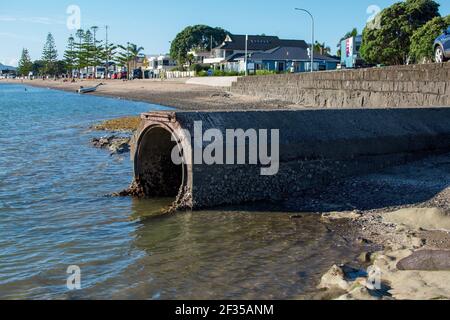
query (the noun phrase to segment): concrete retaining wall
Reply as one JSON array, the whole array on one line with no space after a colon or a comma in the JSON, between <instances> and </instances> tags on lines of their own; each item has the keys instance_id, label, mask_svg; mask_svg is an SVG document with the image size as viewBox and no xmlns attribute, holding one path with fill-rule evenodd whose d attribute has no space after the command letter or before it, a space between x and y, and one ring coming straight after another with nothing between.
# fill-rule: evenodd
<instances>
[{"instance_id":1,"label":"concrete retaining wall","mask_svg":"<svg viewBox=\"0 0 450 320\"><path fill-rule=\"evenodd\" d=\"M147 196L176 196L176 190L180 190L178 196L183 207L200 208L265 200L278 201L292 193L323 186L336 179L373 172L382 168L406 162L430 153L446 152L450 150L450 108L401 109L364 109L232 112L167 112L143 114L143 127L139 134L133 155L135 163L135 177ZM203 130L218 129L223 132L227 129L280 129L280 157L279 174L272 176L260 176L261 165L216 165L194 164L192 151L195 121L202 121ZM185 157L186 165L175 167L170 162L170 154L175 143L170 141L171 136L176 137L178 147ZM189 137L183 129L190 133Z\"/></svg>"},{"instance_id":2,"label":"concrete retaining wall","mask_svg":"<svg viewBox=\"0 0 450 320\"><path fill-rule=\"evenodd\" d=\"M216 87L231 87L232 84L237 81L238 77L197 77L189 79L186 82L187 84L198 85Z\"/></svg>"},{"instance_id":3,"label":"concrete retaining wall","mask_svg":"<svg viewBox=\"0 0 450 320\"><path fill-rule=\"evenodd\" d=\"M238 94L251 95L290 102L301 106L314 107L340 108L371 107L409 107L450 106L450 63L440 64L416 65L340 71L264 76L260 76L241 78L232 85L231 91Z\"/></svg>"}]
</instances>

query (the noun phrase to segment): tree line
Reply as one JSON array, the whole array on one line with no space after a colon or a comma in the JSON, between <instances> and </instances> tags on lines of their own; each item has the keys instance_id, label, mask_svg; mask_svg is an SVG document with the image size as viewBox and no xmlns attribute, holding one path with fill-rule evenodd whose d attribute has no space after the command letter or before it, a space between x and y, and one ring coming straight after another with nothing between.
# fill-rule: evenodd
<instances>
[{"instance_id":1,"label":"tree line","mask_svg":"<svg viewBox=\"0 0 450 320\"><path fill-rule=\"evenodd\" d=\"M405 64L433 62L434 53L433 42L450 24L450 15L442 18L439 12L440 5L435 0L406 0L394 4L384 9L370 22L366 25L362 33L362 44L360 53L363 59L370 64L398 65ZM207 50L220 44L229 32L221 28L214 28L204 25L188 26L176 36L171 45L171 56L178 61L179 65L190 64L191 58L188 51L195 50ZM330 47L323 43L315 42L314 51L323 54L331 54ZM358 30L354 28L339 40L337 55L340 56L340 41L358 35Z\"/></svg>"},{"instance_id":2,"label":"tree line","mask_svg":"<svg viewBox=\"0 0 450 320\"><path fill-rule=\"evenodd\" d=\"M128 43L125 45L117 45L98 38L98 27L94 26L86 30L80 29L73 35L68 38L65 51L61 60L58 59L58 53L53 35L49 32L42 52L41 59L32 62L28 49L24 48L21 55L18 66L18 73L23 76L27 76L32 72L34 76L54 76L66 74L71 77L74 72L82 73L87 68L92 68L100 66L104 67L106 71L110 71L110 66L113 62L119 66L126 67L128 71L136 68L137 62L144 48L132 43Z\"/></svg>"},{"instance_id":3,"label":"tree line","mask_svg":"<svg viewBox=\"0 0 450 320\"><path fill-rule=\"evenodd\" d=\"M433 42L450 24L450 15L442 18L439 12L439 4L432 0L407 0L395 4L382 10L374 19L365 26L362 35L361 57L369 63L391 65L431 62L433 58ZM53 36L49 32L40 60L31 61L28 49L23 49L18 70L20 75L28 75L31 71L35 76L48 75L71 74L74 69L81 73L83 69L98 66L104 66L107 71L111 62L121 66L126 66L128 71L136 67L136 62L144 48L132 43L125 45L118 45L98 39L98 27L94 26L86 30L80 29L73 35L69 37L63 59L58 61L58 54ZM178 34L171 43L170 53L172 58L177 60L179 65L191 64L193 57L188 53L192 50L209 50L220 45L229 32L221 28L215 28L203 25L195 25L186 28ZM315 42L315 51L325 54L330 54L330 48L323 43ZM357 30L353 29L340 40L357 35Z\"/></svg>"},{"instance_id":4,"label":"tree line","mask_svg":"<svg viewBox=\"0 0 450 320\"><path fill-rule=\"evenodd\" d=\"M433 45L436 38L444 32L450 25L450 15L442 17L439 12L439 4L432 0L408 0L396 3L380 12L374 19L365 26L362 35L361 57L367 62L372 64L395 65L433 62L434 56L434 49ZM346 34L339 40L337 56L341 55L340 45L341 41L358 35L358 30L355 28Z\"/></svg>"},{"instance_id":5,"label":"tree line","mask_svg":"<svg viewBox=\"0 0 450 320\"><path fill-rule=\"evenodd\" d=\"M433 61L434 51L433 45L434 41L450 24L450 15L445 17L441 17L439 10L440 5L433 0L407 0L405 1L396 3L389 7L382 10L374 20L366 25L362 35L362 39L361 56L369 63L391 65L397 65L415 63L423 63Z\"/></svg>"}]
</instances>

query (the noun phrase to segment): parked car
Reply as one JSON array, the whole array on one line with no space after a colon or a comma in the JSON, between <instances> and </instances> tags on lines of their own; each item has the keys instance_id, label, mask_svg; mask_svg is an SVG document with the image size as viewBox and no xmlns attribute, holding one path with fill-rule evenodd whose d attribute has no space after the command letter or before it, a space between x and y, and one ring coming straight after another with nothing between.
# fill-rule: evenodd
<instances>
[{"instance_id":1,"label":"parked car","mask_svg":"<svg viewBox=\"0 0 450 320\"><path fill-rule=\"evenodd\" d=\"M133 79L142 79L143 77L143 73L141 69L136 69L134 70L133 71Z\"/></svg>"},{"instance_id":2,"label":"parked car","mask_svg":"<svg viewBox=\"0 0 450 320\"><path fill-rule=\"evenodd\" d=\"M435 62L440 63L444 62L450 59L450 27L448 27L448 29L444 31L444 33L438 37L435 41L434 46L435 58Z\"/></svg>"}]
</instances>

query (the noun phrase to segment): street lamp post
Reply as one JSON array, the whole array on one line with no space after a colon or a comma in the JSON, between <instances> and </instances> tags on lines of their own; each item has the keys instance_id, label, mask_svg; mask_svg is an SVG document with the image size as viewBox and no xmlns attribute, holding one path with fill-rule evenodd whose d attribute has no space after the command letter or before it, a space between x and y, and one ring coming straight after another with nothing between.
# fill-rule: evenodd
<instances>
[{"instance_id":1,"label":"street lamp post","mask_svg":"<svg viewBox=\"0 0 450 320\"><path fill-rule=\"evenodd\" d=\"M248 76L248 43L249 37L250 36L246 35L245 42L245 76Z\"/></svg>"},{"instance_id":2,"label":"street lamp post","mask_svg":"<svg viewBox=\"0 0 450 320\"><path fill-rule=\"evenodd\" d=\"M314 50L315 32L315 24L313 15L307 10L305 9L299 8L295 8L295 10L300 11L302 11L306 13L311 17L312 23L312 33L311 52L311 72L314 72L313 68L314 64Z\"/></svg>"},{"instance_id":3,"label":"street lamp post","mask_svg":"<svg viewBox=\"0 0 450 320\"><path fill-rule=\"evenodd\" d=\"M105 71L106 69L105 75L105 79L108 79L109 75L109 65L110 53L108 40L108 31L109 27L107 24L105 27L106 34L105 41L105 48L106 58Z\"/></svg>"},{"instance_id":4,"label":"street lamp post","mask_svg":"<svg viewBox=\"0 0 450 320\"><path fill-rule=\"evenodd\" d=\"M127 42L127 80L131 79L130 78L131 73L130 72L130 59L131 61L130 54L130 42Z\"/></svg>"}]
</instances>

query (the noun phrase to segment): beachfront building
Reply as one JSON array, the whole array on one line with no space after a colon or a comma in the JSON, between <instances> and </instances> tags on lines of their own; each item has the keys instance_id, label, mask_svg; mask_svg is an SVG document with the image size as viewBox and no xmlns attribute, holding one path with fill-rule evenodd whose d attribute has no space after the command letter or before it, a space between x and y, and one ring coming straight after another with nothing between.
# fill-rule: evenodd
<instances>
[{"instance_id":1,"label":"beachfront building","mask_svg":"<svg viewBox=\"0 0 450 320\"><path fill-rule=\"evenodd\" d=\"M115 62L111 61L108 64L108 75L106 65L102 65L86 67L82 68L81 70L76 68L68 71L67 77L86 79L90 79L94 78L99 79L111 78L113 74L121 71L119 66Z\"/></svg>"},{"instance_id":2,"label":"beachfront building","mask_svg":"<svg viewBox=\"0 0 450 320\"><path fill-rule=\"evenodd\" d=\"M112 75L118 72L118 68L116 63L114 62L109 62L108 65L108 73L107 75L106 65L102 66L99 66L95 68L95 77L98 79L102 79L107 78L109 79L113 76Z\"/></svg>"},{"instance_id":3,"label":"beachfront building","mask_svg":"<svg viewBox=\"0 0 450 320\"><path fill-rule=\"evenodd\" d=\"M262 52L280 47L290 47L308 49L308 44L302 40L289 40L281 39L275 36L261 36L249 35L247 40L247 35L228 35L222 44L212 50L211 57L204 59L204 64L210 64L216 69L227 70L231 70L236 68L239 58L244 56L247 48L247 53Z\"/></svg>"},{"instance_id":4,"label":"beachfront building","mask_svg":"<svg viewBox=\"0 0 450 320\"><path fill-rule=\"evenodd\" d=\"M133 60L131 60L130 68L135 69L141 69L145 67L146 61L148 61L146 56L143 54L141 54L138 56Z\"/></svg>"},{"instance_id":5,"label":"beachfront building","mask_svg":"<svg viewBox=\"0 0 450 320\"><path fill-rule=\"evenodd\" d=\"M362 67L366 64L362 58L360 51L362 44L362 34L354 37L350 37L341 41L340 45L341 55L341 66L348 69Z\"/></svg>"},{"instance_id":6,"label":"beachfront building","mask_svg":"<svg viewBox=\"0 0 450 320\"><path fill-rule=\"evenodd\" d=\"M190 56L193 58L191 62L194 64L204 64L205 59L207 59L211 58L211 53L210 51L194 50L190 50L192 51L188 52L188 56Z\"/></svg>"},{"instance_id":7,"label":"beachfront building","mask_svg":"<svg viewBox=\"0 0 450 320\"><path fill-rule=\"evenodd\" d=\"M265 51L250 53L248 57L248 69L250 72L260 70L264 70L274 72L290 72L294 73L311 71L311 63L310 48L289 47L284 47L284 46ZM326 55L315 53L314 56L314 61L313 70L316 71L335 70L340 61L336 58ZM229 61L226 66L230 71L245 72L245 54Z\"/></svg>"},{"instance_id":8,"label":"beachfront building","mask_svg":"<svg viewBox=\"0 0 450 320\"><path fill-rule=\"evenodd\" d=\"M151 56L147 56L148 66L143 70L145 70L149 71L150 75L150 77L154 76L158 76L161 72L166 71L171 71L177 67L177 62L168 55L155 55Z\"/></svg>"},{"instance_id":9,"label":"beachfront building","mask_svg":"<svg viewBox=\"0 0 450 320\"><path fill-rule=\"evenodd\" d=\"M0 63L0 75L3 77L15 76L17 72L17 68L11 66L7 66Z\"/></svg>"}]
</instances>

